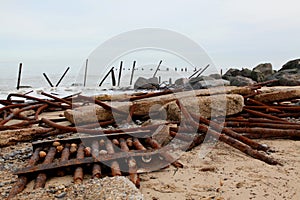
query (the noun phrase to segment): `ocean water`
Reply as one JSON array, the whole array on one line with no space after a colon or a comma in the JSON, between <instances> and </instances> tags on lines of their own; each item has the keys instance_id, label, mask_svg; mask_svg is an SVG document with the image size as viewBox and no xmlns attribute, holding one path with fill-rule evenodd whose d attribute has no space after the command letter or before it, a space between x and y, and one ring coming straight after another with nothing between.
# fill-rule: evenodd
<instances>
[{"instance_id":1,"label":"ocean water","mask_svg":"<svg viewBox=\"0 0 300 200\"><path fill-rule=\"evenodd\" d=\"M39 97L40 90L56 94L62 97L79 92L83 92L83 94L89 95L112 92L116 92L116 89L123 88L133 88L133 85L138 77L143 77L148 78L152 77L155 72L155 68L136 68L133 77L132 85L130 85L130 79L132 72L131 68L127 67L123 67L120 83L120 87L113 87L111 73L99 88L99 84L109 70L103 70L103 73L99 75L93 74L93 71L89 71L86 80L86 87L82 87L84 82L84 69L78 70L70 70L63 79L58 87L51 88L43 75L44 70L23 68L22 73L21 84L22 88L16 90L17 83L18 67L9 70L5 69L1 70L0 77L0 99L4 99L10 93L25 93L34 90L34 91L31 95ZM170 80L173 84L177 78L188 77L193 74L195 69L181 68L162 68L157 72L156 76L159 77L161 83L164 82L169 83ZM46 73L53 85L56 85L66 68L57 69L53 68L53 72ZM114 71L116 81L118 82L119 69L115 68ZM46 70L50 71L49 68Z\"/></svg>"}]
</instances>

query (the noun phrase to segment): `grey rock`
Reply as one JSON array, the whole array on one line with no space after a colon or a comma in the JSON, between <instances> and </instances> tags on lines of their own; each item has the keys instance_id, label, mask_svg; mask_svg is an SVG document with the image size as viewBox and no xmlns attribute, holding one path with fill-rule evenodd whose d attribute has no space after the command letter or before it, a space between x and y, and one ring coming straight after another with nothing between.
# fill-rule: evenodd
<instances>
[{"instance_id":1,"label":"grey rock","mask_svg":"<svg viewBox=\"0 0 300 200\"><path fill-rule=\"evenodd\" d=\"M65 192L63 192L55 196L57 198L61 198L65 197L67 193Z\"/></svg>"},{"instance_id":2,"label":"grey rock","mask_svg":"<svg viewBox=\"0 0 300 200\"><path fill-rule=\"evenodd\" d=\"M258 82L262 82L267 80L267 77L272 76L274 72L273 73L272 64L270 63L263 63L265 64L260 64L253 69L251 73L251 78L256 81Z\"/></svg>"},{"instance_id":3,"label":"grey rock","mask_svg":"<svg viewBox=\"0 0 300 200\"><path fill-rule=\"evenodd\" d=\"M252 70L245 68L244 68L240 71L241 75L241 76L249 78L251 78L251 76Z\"/></svg>"},{"instance_id":4,"label":"grey rock","mask_svg":"<svg viewBox=\"0 0 300 200\"><path fill-rule=\"evenodd\" d=\"M158 89L159 87L158 78L156 77L147 79L143 77L139 77L136 81L134 85L134 89Z\"/></svg>"},{"instance_id":5,"label":"grey rock","mask_svg":"<svg viewBox=\"0 0 300 200\"><path fill-rule=\"evenodd\" d=\"M241 76L242 75L240 70L236 69L234 69L230 68L222 77L222 78L230 81L231 78L237 76Z\"/></svg>"},{"instance_id":6,"label":"grey rock","mask_svg":"<svg viewBox=\"0 0 300 200\"><path fill-rule=\"evenodd\" d=\"M246 86L251 85L257 83L257 82L252 80L252 79L246 77L240 76L235 76L237 77L232 77L230 81L230 85L235 86Z\"/></svg>"},{"instance_id":7,"label":"grey rock","mask_svg":"<svg viewBox=\"0 0 300 200\"><path fill-rule=\"evenodd\" d=\"M283 74L279 79L279 84L283 86L299 86L300 84L300 73L296 73L298 74Z\"/></svg>"},{"instance_id":8,"label":"grey rock","mask_svg":"<svg viewBox=\"0 0 300 200\"><path fill-rule=\"evenodd\" d=\"M296 69L300 70L300 59L294 59L296 60L292 60L283 65L281 69L278 71L281 71L289 69Z\"/></svg>"}]
</instances>

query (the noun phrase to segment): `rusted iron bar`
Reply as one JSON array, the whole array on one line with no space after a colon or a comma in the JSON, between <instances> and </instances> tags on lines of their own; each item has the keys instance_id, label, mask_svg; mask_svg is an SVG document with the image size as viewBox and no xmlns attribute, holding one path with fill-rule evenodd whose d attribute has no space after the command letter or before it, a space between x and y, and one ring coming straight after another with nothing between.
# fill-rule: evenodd
<instances>
[{"instance_id":1,"label":"rusted iron bar","mask_svg":"<svg viewBox=\"0 0 300 200\"><path fill-rule=\"evenodd\" d=\"M107 104L103 102L92 97L82 96L83 95L78 95L78 98L84 100L94 103L104 108L105 110L112 111L119 114L127 115L129 113L120 110L116 108L114 108Z\"/></svg>"},{"instance_id":2,"label":"rusted iron bar","mask_svg":"<svg viewBox=\"0 0 300 200\"><path fill-rule=\"evenodd\" d=\"M49 97L59 102L64 103L68 105L74 107L72 108L78 107L76 105L72 105L72 103L71 102L61 98L55 96L44 92L41 92L42 95Z\"/></svg>"},{"instance_id":3,"label":"rusted iron bar","mask_svg":"<svg viewBox=\"0 0 300 200\"><path fill-rule=\"evenodd\" d=\"M34 104L10 104L12 105L8 105L4 107L0 108L0 114L4 111L6 111L10 109L17 108L21 108L27 106L32 105Z\"/></svg>"},{"instance_id":4,"label":"rusted iron bar","mask_svg":"<svg viewBox=\"0 0 300 200\"><path fill-rule=\"evenodd\" d=\"M298 113L284 113L276 114L277 117L283 117L281 118L292 117L296 118L300 117L300 112L296 112Z\"/></svg>"},{"instance_id":5,"label":"rusted iron bar","mask_svg":"<svg viewBox=\"0 0 300 200\"><path fill-rule=\"evenodd\" d=\"M18 115L22 112L28 110L30 110L38 108L42 106L42 104L35 104L37 105L33 105L27 106L16 111L10 114L10 115L0 122L0 126L5 124L6 123L10 120L14 118L14 117Z\"/></svg>"},{"instance_id":6,"label":"rusted iron bar","mask_svg":"<svg viewBox=\"0 0 300 200\"><path fill-rule=\"evenodd\" d=\"M275 80L271 80L262 82L256 83L252 85L251 86L251 87L258 86L265 86L269 84L278 82L280 80L276 79L273 79Z\"/></svg>"},{"instance_id":7,"label":"rusted iron bar","mask_svg":"<svg viewBox=\"0 0 300 200\"><path fill-rule=\"evenodd\" d=\"M118 162L114 160L114 162L113 160L110 164L112 176L119 176L123 175L121 173L120 167ZM109 140L107 140L106 145L107 153L109 154L113 154L115 153L113 145L111 141Z\"/></svg>"},{"instance_id":8,"label":"rusted iron bar","mask_svg":"<svg viewBox=\"0 0 300 200\"><path fill-rule=\"evenodd\" d=\"M17 181L12 188L7 199L9 200L16 196L16 195L24 190L28 182L28 176L22 175L18 177ZM31 167L35 165L38 162L39 158L39 153L41 150L41 148L36 148L34 152L29 161L27 165L27 167Z\"/></svg>"},{"instance_id":9,"label":"rusted iron bar","mask_svg":"<svg viewBox=\"0 0 300 200\"><path fill-rule=\"evenodd\" d=\"M132 85L135 68L136 62L135 60L133 63L131 74L130 81L130 85Z\"/></svg>"},{"instance_id":10,"label":"rusted iron bar","mask_svg":"<svg viewBox=\"0 0 300 200\"><path fill-rule=\"evenodd\" d=\"M48 119L42 118L41 121L45 123L51 127L64 131L68 132L72 132L76 133L77 132L89 134L95 134L100 135L104 133L104 134L108 134L112 135L114 133L119 133L113 136L123 135L128 135L126 131L130 132L130 130L134 130L137 132L132 132L129 134L133 134L143 136L148 136L152 134L153 133L148 132L147 129L151 126L147 127L132 128L126 129L108 130L107 130L87 129L78 127L74 127L59 125ZM139 132L136 130L145 130L147 131L139 131ZM101 121L100 123L100 127L101 125ZM105 124L108 122L104 122ZM152 125L151 127L153 127Z\"/></svg>"},{"instance_id":11,"label":"rusted iron bar","mask_svg":"<svg viewBox=\"0 0 300 200\"><path fill-rule=\"evenodd\" d=\"M248 98L246 102L246 103L250 104L248 103L255 104L260 106L264 106L268 108L266 109L271 112L274 112L281 113L282 111L276 108L272 107L271 106L256 100L249 98Z\"/></svg>"},{"instance_id":12,"label":"rusted iron bar","mask_svg":"<svg viewBox=\"0 0 300 200\"><path fill-rule=\"evenodd\" d=\"M37 110L35 114L35 119L38 120L38 118L39 114L43 112L43 109L44 111L47 107L48 109L48 104L47 104L40 106Z\"/></svg>"},{"instance_id":13,"label":"rusted iron bar","mask_svg":"<svg viewBox=\"0 0 300 200\"><path fill-rule=\"evenodd\" d=\"M39 173L37 177L34 185L34 189L41 188L43 188L45 185L47 178L47 177L46 173ZM43 163L44 164L50 164L54 159L56 152L56 148L54 147L50 147L50 148L47 154Z\"/></svg>"},{"instance_id":14,"label":"rusted iron bar","mask_svg":"<svg viewBox=\"0 0 300 200\"><path fill-rule=\"evenodd\" d=\"M53 162L49 164L39 164L32 167L27 167L20 169L19 169L13 174L18 175L24 175L34 173L43 173L51 170L64 169L68 167L84 165L89 164L98 163L109 162L114 160L123 159L130 157L154 156L161 152L156 150L155 151L151 150L143 151L132 150L129 152L118 152L114 154L102 154L95 159L96 158L90 157L86 157L82 159L70 159L66 161L62 162Z\"/></svg>"},{"instance_id":15,"label":"rusted iron bar","mask_svg":"<svg viewBox=\"0 0 300 200\"><path fill-rule=\"evenodd\" d=\"M146 151L147 150L141 143L138 138L134 137L133 140L133 144L137 150L141 150Z\"/></svg>"},{"instance_id":16,"label":"rusted iron bar","mask_svg":"<svg viewBox=\"0 0 300 200\"><path fill-rule=\"evenodd\" d=\"M63 74L55 86L56 87L58 87L61 82L67 73L69 71L70 67L68 67Z\"/></svg>"},{"instance_id":17,"label":"rusted iron bar","mask_svg":"<svg viewBox=\"0 0 300 200\"><path fill-rule=\"evenodd\" d=\"M129 157L127 160L128 165L129 169L129 178L137 187L138 189L140 186L140 179L137 173L137 165L136 161L133 157ZM119 143L120 141L120 146L122 151L127 152L129 152L129 147L128 147L126 142L124 138L120 138Z\"/></svg>"},{"instance_id":18,"label":"rusted iron bar","mask_svg":"<svg viewBox=\"0 0 300 200\"><path fill-rule=\"evenodd\" d=\"M19 90L20 86L21 79L22 67L22 63L20 63L19 66L19 70L18 74L17 85L16 89Z\"/></svg>"},{"instance_id":19,"label":"rusted iron bar","mask_svg":"<svg viewBox=\"0 0 300 200\"><path fill-rule=\"evenodd\" d=\"M245 106L245 108L250 109L266 109L266 110L271 109L268 111L274 112L274 110L272 110L272 109L274 109L279 111L280 112L275 111L277 113L282 113L282 111L298 112L300 111L300 106L287 106L289 107L281 106Z\"/></svg>"},{"instance_id":20,"label":"rusted iron bar","mask_svg":"<svg viewBox=\"0 0 300 200\"><path fill-rule=\"evenodd\" d=\"M230 128L233 130L240 133L250 133L254 134L269 135L281 137L282 136L300 137L300 130L290 129L289 130L285 129L281 129L263 128Z\"/></svg>"},{"instance_id":21,"label":"rusted iron bar","mask_svg":"<svg viewBox=\"0 0 300 200\"><path fill-rule=\"evenodd\" d=\"M244 111L250 114L255 116L262 117L269 119L283 121L287 121L278 117L273 116L269 114L267 114L260 112L244 108L243 109Z\"/></svg>"},{"instance_id":22,"label":"rusted iron bar","mask_svg":"<svg viewBox=\"0 0 300 200\"><path fill-rule=\"evenodd\" d=\"M153 97L165 95L175 93L183 90L172 90L168 89L160 92L156 92L148 93L142 95L130 97L130 99L128 100L132 101L139 100L141 99ZM126 100L127 102L127 99Z\"/></svg>"},{"instance_id":23,"label":"rusted iron bar","mask_svg":"<svg viewBox=\"0 0 300 200\"><path fill-rule=\"evenodd\" d=\"M198 127L198 131L199 131L205 134L209 134L213 136L223 142L243 152L252 157L260 160L272 165L280 164L280 163L272 158L265 155L266 154L261 153L258 151L253 149L248 145L241 142L231 137L224 134L221 134L216 131L209 128L205 125L195 122L191 116L184 107L181 107L181 111L182 111L184 116L188 119L191 124Z\"/></svg>"},{"instance_id":24,"label":"rusted iron bar","mask_svg":"<svg viewBox=\"0 0 300 200\"><path fill-rule=\"evenodd\" d=\"M70 144L68 143L66 144L65 144L61 154L60 162L63 162L69 160L70 154ZM65 171L63 170L59 170L58 173L59 176L63 176L65 175Z\"/></svg>"},{"instance_id":25,"label":"rusted iron bar","mask_svg":"<svg viewBox=\"0 0 300 200\"><path fill-rule=\"evenodd\" d=\"M79 167L76 167L74 174L74 183L77 184L81 184L83 180L84 175L83 173L83 169L80 165ZM76 159L84 159L84 145L81 143L79 146L78 150L77 151Z\"/></svg>"},{"instance_id":26,"label":"rusted iron bar","mask_svg":"<svg viewBox=\"0 0 300 200\"><path fill-rule=\"evenodd\" d=\"M300 130L300 124L296 125L285 124L269 123L262 123L244 122L225 122L224 126L229 127L261 127L265 128L282 129L293 129Z\"/></svg>"},{"instance_id":27,"label":"rusted iron bar","mask_svg":"<svg viewBox=\"0 0 300 200\"><path fill-rule=\"evenodd\" d=\"M63 106L55 102L53 102L46 100L30 96L21 94L13 93L12 93L7 96L7 100L8 100L12 99L10 98L14 96L15 97L19 97L32 100L37 101L41 103L45 103L52 106L56 107L65 108L65 106Z\"/></svg>"},{"instance_id":28,"label":"rusted iron bar","mask_svg":"<svg viewBox=\"0 0 300 200\"><path fill-rule=\"evenodd\" d=\"M254 141L250 140L250 139L239 134L235 132L231 129L229 129L225 127L220 126L220 125L213 121L208 120L200 116L195 116L195 115L193 116L197 118L195 119L199 119L199 121L212 128L216 131L220 133L222 132L223 133L229 136L246 144L250 146L251 148L259 150L267 151L269 148L264 145L262 145Z\"/></svg>"},{"instance_id":29,"label":"rusted iron bar","mask_svg":"<svg viewBox=\"0 0 300 200\"><path fill-rule=\"evenodd\" d=\"M100 164L95 164L97 163L93 164L92 175L93 178L100 178L102 177L101 168ZM92 146L92 156L93 158L97 158L99 155L99 144L98 140L94 140L92 143L91 148Z\"/></svg>"},{"instance_id":30,"label":"rusted iron bar","mask_svg":"<svg viewBox=\"0 0 300 200\"><path fill-rule=\"evenodd\" d=\"M172 164L174 167L179 168L183 168L183 164L178 161L177 160L173 158L173 156L168 153L169 152L163 151L159 154L164 157L167 162ZM149 137L150 138L146 138L145 141L147 143L154 149L159 149L163 148L161 146L156 140Z\"/></svg>"},{"instance_id":31,"label":"rusted iron bar","mask_svg":"<svg viewBox=\"0 0 300 200\"><path fill-rule=\"evenodd\" d=\"M54 87L54 86L46 74L47 73L43 73L43 75L50 86L50 87Z\"/></svg>"},{"instance_id":32,"label":"rusted iron bar","mask_svg":"<svg viewBox=\"0 0 300 200\"><path fill-rule=\"evenodd\" d=\"M229 145L237 149L254 158L266 162L267 164L274 165L280 164L278 161L270 157L269 157L262 153L256 150L254 150L249 146L224 134L219 134L218 132L214 131L203 125L199 125L199 130L205 133L213 135L215 137L219 138L220 141L224 142Z\"/></svg>"}]
</instances>

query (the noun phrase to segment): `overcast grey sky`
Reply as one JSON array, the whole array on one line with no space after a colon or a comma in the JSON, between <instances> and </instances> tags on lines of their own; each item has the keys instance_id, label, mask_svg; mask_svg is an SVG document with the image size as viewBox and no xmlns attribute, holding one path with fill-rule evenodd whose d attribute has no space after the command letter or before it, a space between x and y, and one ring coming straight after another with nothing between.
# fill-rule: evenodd
<instances>
[{"instance_id":1,"label":"overcast grey sky","mask_svg":"<svg viewBox=\"0 0 300 200\"><path fill-rule=\"evenodd\" d=\"M185 35L199 44L205 49L216 65L224 68L235 67L247 67L251 68L262 62L271 62L276 70L288 60L300 57L300 0L208 0L153 0L149 1L133 0L117 0L101 1L91 0L63 1L53 0L49 1L19 0L2 0L0 6L0 69L3 70L7 67L17 67L19 62L23 62L25 66L40 67L50 67L54 69L64 69L68 66L79 68L92 51L103 42L115 35L135 29L151 27L169 29Z\"/></svg>"}]
</instances>

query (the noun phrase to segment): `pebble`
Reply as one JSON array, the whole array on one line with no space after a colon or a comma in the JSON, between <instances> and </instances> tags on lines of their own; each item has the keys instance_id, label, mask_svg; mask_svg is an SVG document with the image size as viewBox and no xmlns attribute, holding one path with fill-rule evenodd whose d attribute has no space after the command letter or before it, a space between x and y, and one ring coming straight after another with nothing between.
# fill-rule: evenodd
<instances>
[{"instance_id":1,"label":"pebble","mask_svg":"<svg viewBox=\"0 0 300 200\"><path fill-rule=\"evenodd\" d=\"M55 196L57 198L61 198L65 197L67 193L65 192L63 192Z\"/></svg>"}]
</instances>

